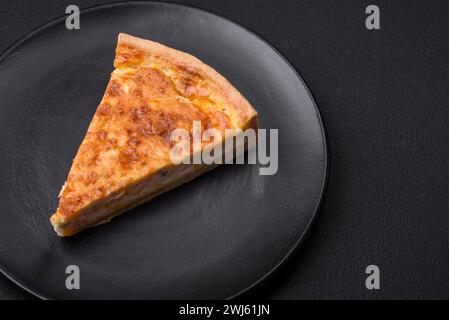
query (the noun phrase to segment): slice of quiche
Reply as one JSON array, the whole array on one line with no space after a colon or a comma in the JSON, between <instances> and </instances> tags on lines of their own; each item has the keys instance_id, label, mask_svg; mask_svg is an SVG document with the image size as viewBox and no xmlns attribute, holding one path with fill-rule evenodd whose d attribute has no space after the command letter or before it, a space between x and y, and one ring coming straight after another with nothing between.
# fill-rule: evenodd
<instances>
[{"instance_id":1,"label":"slice of quiche","mask_svg":"<svg viewBox=\"0 0 449 320\"><path fill-rule=\"evenodd\" d=\"M191 135L194 121L200 121L202 130L213 128L223 132L223 139L212 142L224 145L224 130L229 129L258 129L257 113L244 97L222 76L213 69L191 55L168 47L158 43L124 34L119 34L114 67L108 86L76 155L66 181L60 193L60 201L56 212L50 219L58 236L70 236L92 226L107 222L112 218L160 194L191 180L217 165L195 164L175 164L171 161L170 154L174 144L170 136L174 129L186 129ZM184 156L193 157L191 148Z\"/></svg>"}]
</instances>

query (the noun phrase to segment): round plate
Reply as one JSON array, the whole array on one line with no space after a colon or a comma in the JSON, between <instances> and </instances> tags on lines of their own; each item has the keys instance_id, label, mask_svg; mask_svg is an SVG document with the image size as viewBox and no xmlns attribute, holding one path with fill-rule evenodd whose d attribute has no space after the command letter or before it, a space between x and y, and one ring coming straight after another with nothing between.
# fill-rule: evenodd
<instances>
[{"instance_id":1,"label":"round plate","mask_svg":"<svg viewBox=\"0 0 449 320\"><path fill-rule=\"evenodd\" d=\"M292 251L304 236L318 208L326 180L327 155L322 123L313 98L294 68L272 47L252 32L219 16L185 6L162 3L122 3L96 7L81 11L81 30L66 30L64 17L52 22L29 35L6 52L0 60L0 96L2 100L0 111L0 190L2 197L0 204L0 264L2 272L24 288L43 298L81 299L136 298L192 298L217 299L233 297L257 283L275 269ZM194 55L215 68L237 87L258 111L262 128L279 129L279 170L274 176L259 175L259 165L224 165L115 219L110 223L91 229L69 238L57 238L49 222L49 217L57 208L59 191L65 180L73 158L102 96L111 72L117 37L119 31L157 41ZM66 268L70 264L80 268L80 290L66 289Z\"/></svg>"}]
</instances>

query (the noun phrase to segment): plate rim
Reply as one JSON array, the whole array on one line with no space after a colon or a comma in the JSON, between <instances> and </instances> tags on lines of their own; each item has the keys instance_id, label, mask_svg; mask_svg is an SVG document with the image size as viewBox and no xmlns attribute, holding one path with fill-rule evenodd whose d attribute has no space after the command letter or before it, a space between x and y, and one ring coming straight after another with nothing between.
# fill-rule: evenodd
<instances>
[{"instance_id":1,"label":"plate rim","mask_svg":"<svg viewBox=\"0 0 449 320\"><path fill-rule=\"evenodd\" d=\"M239 28L240 28L254 36L263 42L277 54L292 70L298 78L304 87L313 104L320 127L321 131L324 159L323 158L324 174L319 197L312 215L305 229L299 236L297 241L279 262L271 269L261 277L245 288L222 300L231 300L253 289L270 276L282 265L287 261L300 246L307 236L317 216L323 201L328 182L329 170L329 155L326 131L321 114L314 97L306 82L291 61L266 39L248 27L240 23L216 13L191 5L162 1L153 1L149 2L143 1L119 1L80 8L80 14L113 7L136 5L142 5L146 6L157 5L171 7L181 7L185 9L199 12L203 14L208 14L214 16L219 19L226 21ZM37 35L66 20L66 15L62 15L45 23L35 28L8 46L0 55L0 64L15 50ZM20 288L38 298L44 300L58 300L57 296L51 298L28 286L22 281L12 275L0 262L0 273Z\"/></svg>"}]
</instances>

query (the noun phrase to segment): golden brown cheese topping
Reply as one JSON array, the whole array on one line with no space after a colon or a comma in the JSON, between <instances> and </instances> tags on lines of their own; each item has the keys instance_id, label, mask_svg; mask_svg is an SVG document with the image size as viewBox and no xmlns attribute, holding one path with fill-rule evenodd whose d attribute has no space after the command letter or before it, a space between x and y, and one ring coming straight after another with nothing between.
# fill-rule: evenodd
<instances>
[{"instance_id":1,"label":"golden brown cheese topping","mask_svg":"<svg viewBox=\"0 0 449 320\"><path fill-rule=\"evenodd\" d=\"M202 129L214 128L223 132L227 128L233 128L238 126L232 118L232 111L212 80L190 68L180 64L172 64L158 56L152 56L136 47L121 44L117 49L115 63L116 69L112 75L104 96L93 118L84 140L79 149L65 185L62 190L58 212L67 218L88 204L126 186L142 177L171 164L169 153L173 144L170 140L170 135L175 128L183 128L192 131L193 121L201 121Z\"/></svg>"}]
</instances>

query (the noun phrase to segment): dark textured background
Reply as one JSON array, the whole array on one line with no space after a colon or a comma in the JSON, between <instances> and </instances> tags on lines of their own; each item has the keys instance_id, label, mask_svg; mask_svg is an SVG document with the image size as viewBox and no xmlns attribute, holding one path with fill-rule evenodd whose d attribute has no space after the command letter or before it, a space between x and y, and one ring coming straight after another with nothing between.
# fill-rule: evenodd
<instances>
[{"instance_id":1,"label":"dark textured background","mask_svg":"<svg viewBox=\"0 0 449 320\"><path fill-rule=\"evenodd\" d=\"M214 12L250 28L280 50L297 68L309 86L321 111L328 137L330 156L330 171L327 191L319 215L306 240L293 256L272 276L245 296L251 298L303 299L312 298L449 298L449 91L449 6L447 1L272 1L253 0L182 1L175 2L189 4ZM50 1L2 0L0 4L0 47L1 51L35 28L63 14L68 4L78 4L80 8L108 2L104 1ZM365 269L368 264L377 264L381 270L381 290L369 291L364 287ZM368 31L365 27L365 7L370 4L379 5L381 12L381 30ZM0 275L0 299L33 298Z\"/></svg>"}]
</instances>

